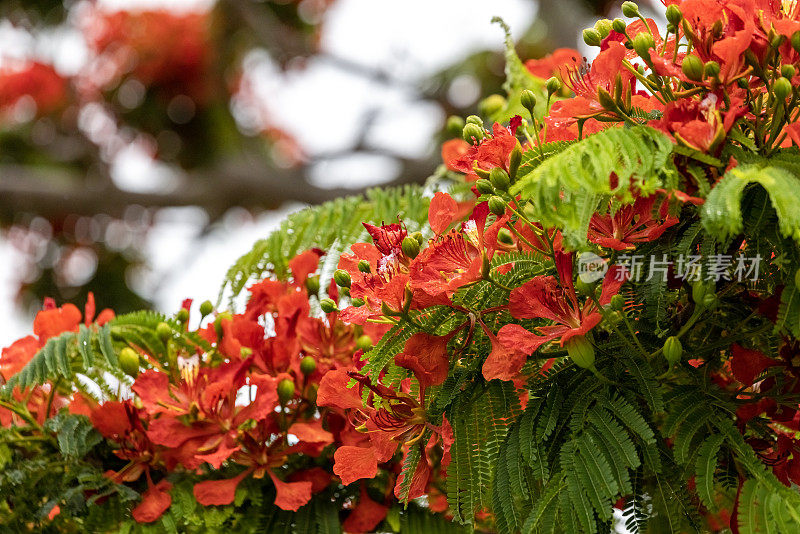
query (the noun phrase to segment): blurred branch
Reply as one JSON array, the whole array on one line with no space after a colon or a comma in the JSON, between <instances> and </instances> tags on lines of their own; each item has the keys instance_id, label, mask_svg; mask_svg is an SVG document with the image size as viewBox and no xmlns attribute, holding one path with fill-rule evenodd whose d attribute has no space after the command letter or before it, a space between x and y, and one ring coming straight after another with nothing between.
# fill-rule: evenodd
<instances>
[{"instance_id":1,"label":"blurred branch","mask_svg":"<svg viewBox=\"0 0 800 534\"><path fill-rule=\"evenodd\" d=\"M196 206L204 208L212 220L216 220L232 206L255 208L272 208L289 201L315 204L341 196L357 194L368 188L321 188L308 182L309 167L282 169L266 166L261 159L241 157L235 162L224 164L214 170L190 173L176 190L163 193L144 193L122 190L110 182L100 187L88 187L84 177L59 169L47 170L28 166L6 165L0 166L0 216L11 219L15 213L28 212L53 220L71 214L90 216L101 213L114 217L122 217L127 207L133 205L156 208L163 207ZM391 156L401 164L400 172L392 184L420 182L430 174L434 166L433 161L421 161Z\"/></svg>"}]
</instances>

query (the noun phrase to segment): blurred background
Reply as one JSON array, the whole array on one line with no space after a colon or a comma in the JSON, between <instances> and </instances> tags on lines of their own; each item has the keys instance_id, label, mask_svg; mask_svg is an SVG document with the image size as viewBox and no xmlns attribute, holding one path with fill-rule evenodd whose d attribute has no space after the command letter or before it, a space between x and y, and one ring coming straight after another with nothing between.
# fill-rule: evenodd
<instances>
[{"instance_id":1,"label":"blurred background","mask_svg":"<svg viewBox=\"0 0 800 534\"><path fill-rule=\"evenodd\" d=\"M440 162L439 149L447 116L476 113L480 97L499 91L503 79L502 30L489 22L497 14L509 23L523 59L540 57L555 48L572 47L588 54L579 33L599 16L616 17L621 2L579 0L231 0L0 0L0 318L0 347L30 331L30 319L47 295L82 307L88 291L94 291L99 307L112 307L119 313L145 307L175 312L183 298L215 299L226 268L290 211L377 185L423 182Z\"/></svg>"}]
</instances>

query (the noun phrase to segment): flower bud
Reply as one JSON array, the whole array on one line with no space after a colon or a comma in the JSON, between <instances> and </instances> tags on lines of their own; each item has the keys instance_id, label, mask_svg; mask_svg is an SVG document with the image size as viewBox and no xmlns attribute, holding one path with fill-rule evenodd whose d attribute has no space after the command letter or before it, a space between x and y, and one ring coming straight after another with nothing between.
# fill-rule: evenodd
<instances>
[{"instance_id":1,"label":"flower bud","mask_svg":"<svg viewBox=\"0 0 800 534\"><path fill-rule=\"evenodd\" d=\"M600 35L601 38L604 39L609 35L612 29L612 21L609 19L600 19L595 23L594 28Z\"/></svg>"},{"instance_id":2,"label":"flower bud","mask_svg":"<svg viewBox=\"0 0 800 534\"><path fill-rule=\"evenodd\" d=\"M567 352L569 356L577 366L586 369L594 367L595 357L595 350L592 344L583 336L572 336L566 343Z\"/></svg>"},{"instance_id":3,"label":"flower bud","mask_svg":"<svg viewBox=\"0 0 800 534\"><path fill-rule=\"evenodd\" d=\"M305 356L300 363L300 370L302 374L306 376L310 375L315 372L317 366L316 361L313 357L309 356Z\"/></svg>"},{"instance_id":4,"label":"flower bud","mask_svg":"<svg viewBox=\"0 0 800 534\"><path fill-rule=\"evenodd\" d=\"M509 169L508 173L511 179L515 178L518 170L521 163L522 155L522 150L521 146L518 142L515 146L510 155L509 160Z\"/></svg>"},{"instance_id":5,"label":"flower bud","mask_svg":"<svg viewBox=\"0 0 800 534\"><path fill-rule=\"evenodd\" d=\"M121 370L130 376L134 377L138 376L140 368L140 361L138 353L133 349L129 347L125 347L120 352L118 358Z\"/></svg>"},{"instance_id":6,"label":"flower bud","mask_svg":"<svg viewBox=\"0 0 800 534\"><path fill-rule=\"evenodd\" d=\"M792 90L791 83L785 78L781 77L775 81L773 85L773 89L775 97L778 101L783 101L791 94Z\"/></svg>"},{"instance_id":7,"label":"flower bud","mask_svg":"<svg viewBox=\"0 0 800 534\"><path fill-rule=\"evenodd\" d=\"M610 303L611 308L616 311L622 311L625 305L625 298L621 295L617 294L612 297Z\"/></svg>"},{"instance_id":8,"label":"flower bud","mask_svg":"<svg viewBox=\"0 0 800 534\"><path fill-rule=\"evenodd\" d=\"M156 334L159 339L164 343L165 343L172 337L173 333L173 329L168 323L164 322L160 322L156 327Z\"/></svg>"},{"instance_id":9,"label":"flower bud","mask_svg":"<svg viewBox=\"0 0 800 534\"><path fill-rule=\"evenodd\" d=\"M319 293L320 289L320 281L318 276L313 276L307 278L305 282L305 286L309 295L315 295Z\"/></svg>"},{"instance_id":10,"label":"flower bud","mask_svg":"<svg viewBox=\"0 0 800 534\"><path fill-rule=\"evenodd\" d=\"M357 308L362 306L366 303L363 299L359 298L354 298L350 301L352 306Z\"/></svg>"},{"instance_id":11,"label":"flower bud","mask_svg":"<svg viewBox=\"0 0 800 534\"><path fill-rule=\"evenodd\" d=\"M673 34L677 33L677 31L678 25L668 24L667 23L666 30L668 34Z\"/></svg>"},{"instance_id":12,"label":"flower bud","mask_svg":"<svg viewBox=\"0 0 800 534\"><path fill-rule=\"evenodd\" d=\"M182 308L177 312L175 317L178 322L185 323L189 320L189 311L184 308Z\"/></svg>"},{"instance_id":13,"label":"flower bud","mask_svg":"<svg viewBox=\"0 0 800 534\"><path fill-rule=\"evenodd\" d=\"M687 78L693 81L702 81L704 74L704 66L700 58L695 55L691 54L684 57L681 67L682 71Z\"/></svg>"},{"instance_id":14,"label":"flower bud","mask_svg":"<svg viewBox=\"0 0 800 534\"><path fill-rule=\"evenodd\" d=\"M373 341L371 337L367 335L361 335L356 341L356 347L361 350L365 352L371 349L373 345Z\"/></svg>"},{"instance_id":15,"label":"flower bud","mask_svg":"<svg viewBox=\"0 0 800 534\"><path fill-rule=\"evenodd\" d=\"M770 43L770 46L776 49L780 47L783 43L785 40L785 36L780 34L776 34L772 39Z\"/></svg>"},{"instance_id":16,"label":"flower bud","mask_svg":"<svg viewBox=\"0 0 800 534\"><path fill-rule=\"evenodd\" d=\"M462 117L455 115L448 117L446 124L446 130L449 135L454 136L459 136L462 132L465 125L465 121Z\"/></svg>"},{"instance_id":17,"label":"flower bud","mask_svg":"<svg viewBox=\"0 0 800 534\"><path fill-rule=\"evenodd\" d=\"M482 119L479 116L475 115L469 115L466 120L466 124L474 124L482 128L483 128L484 124Z\"/></svg>"},{"instance_id":18,"label":"flower bud","mask_svg":"<svg viewBox=\"0 0 800 534\"><path fill-rule=\"evenodd\" d=\"M420 246L424 243L424 238L421 232L419 231L410 234L410 238L411 237L417 241L420 245Z\"/></svg>"},{"instance_id":19,"label":"flower bud","mask_svg":"<svg viewBox=\"0 0 800 534\"><path fill-rule=\"evenodd\" d=\"M589 29L584 29L582 34L584 42L589 46L600 46L601 44L602 38L599 32L593 28L587 28Z\"/></svg>"},{"instance_id":20,"label":"flower bud","mask_svg":"<svg viewBox=\"0 0 800 534\"><path fill-rule=\"evenodd\" d=\"M323 298L320 302L320 306L323 312L330 313L338 311L338 308L335 301L330 298Z\"/></svg>"},{"instance_id":21,"label":"flower bud","mask_svg":"<svg viewBox=\"0 0 800 534\"><path fill-rule=\"evenodd\" d=\"M697 304L702 304L704 296L710 291L714 290L708 286L710 285L702 281L695 281L692 285L692 300Z\"/></svg>"},{"instance_id":22,"label":"flower bud","mask_svg":"<svg viewBox=\"0 0 800 534\"><path fill-rule=\"evenodd\" d=\"M800 267L796 272L794 278L795 286L796 288L800 288Z\"/></svg>"},{"instance_id":23,"label":"flower bud","mask_svg":"<svg viewBox=\"0 0 800 534\"><path fill-rule=\"evenodd\" d=\"M790 80L796 75L796 70L793 65L786 64L781 67L781 76L786 79Z\"/></svg>"},{"instance_id":24,"label":"flower bud","mask_svg":"<svg viewBox=\"0 0 800 534\"><path fill-rule=\"evenodd\" d=\"M703 298L703 306L711 310L715 309L718 304L718 299L716 293L706 293Z\"/></svg>"},{"instance_id":25,"label":"flower bud","mask_svg":"<svg viewBox=\"0 0 800 534\"><path fill-rule=\"evenodd\" d=\"M364 259L363 259L358 262L358 270L363 273L368 274L371 272L371 266L369 261Z\"/></svg>"},{"instance_id":26,"label":"flower bud","mask_svg":"<svg viewBox=\"0 0 800 534\"><path fill-rule=\"evenodd\" d=\"M556 93L561 89L562 85L559 79L555 77L552 77L547 80L546 84L546 88L548 92L548 95L552 95Z\"/></svg>"},{"instance_id":27,"label":"flower bud","mask_svg":"<svg viewBox=\"0 0 800 534\"><path fill-rule=\"evenodd\" d=\"M800 31L796 31L791 37L791 45L795 52L800 53Z\"/></svg>"},{"instance_id":28,"label":"flower bud","mask_svg":"<svg viewBox=\"0 0 800 534\"><path fill-rule=\"evenodd\" d=\"M581 276L578 276L575 285L576 290L581 294L585 296L590 296L594 294L596 285L597 284L593 283L585 282Z\"/></svg>"},{"instance_id":29,"label":"flower bud","mask_svg":"<svg viewBox=\"0 0 800 534\"><path fill-rule=\"evenodd\" d=\"M507 172L503 169L499 167L494 167L490 172L490 181L493 186L498 190L503 191L507 191L510 185L510 178Z\"/></svg>"},{"instance_id":30,"label":"flower bud","mask_svg":"<svg viewBox=\"0 0 800 534\"><path fill-rule=\"evenodd\" d=\"M498 232L497 236L497 240L501 243L508 245L513 245L514 241L513 237L510 231L506 228L501 228Z\"/></svg>"},{"instance_id":31,"label":"flower bud","mask_svg":"<svg viewBox=\"0 0 800 534\"><path fill-rule=\"evenodd\" d=\"M678 337L672 336L665 341L663 348L663 355L671 367L679 361L680 361L683 351L681 343Z\"/></svg>"},{"instance_id":32,"label":"flower bud","mask_svg":"<svg viewBox=\"0 0 800 534\"><path fill-rule=\"evenodd\" d=\"M638 53L640 57L649 57L649 50L655 46L653 38L649 33L645 32L641 32L635 36L633 40L633 46L634 50Z\"/></svg>"},{"instance_id":33,"label":"flower bud","mask_svg":"<svg viewBox=\"0 0 800 534\"><path fill-rule=\"evenodd\" d=\"M413 259L419 254L420 250L420 244L414 237L408 236L403 239L401 244L401 248L404 254L408 257Z\"/></svg>"},{"instance_id":34,"label":"flower bud","mask_svg":"<svg viewBox=\"0 0 800 534\"><path fill-rule=\"evenodd\" d=\"M349 288L351 285L351 276L349 272L343 269L338 269L334 272L333 279L337 286Z\"/></svg>"},{"instance_id":35,"label":"flower bud","mask_svg":"<svg viewBox=\"0 0 800 534\"><path fill-rule=\"evenodd\" d=\"M612 22L612 29L616 32L621 34L625 32L627 27L626 23L623 19L619 18L615 18Z\"/></svg>"},{"instance_id":36,"label":"flower bud","mask_svg":"<svg viewBox=\"0 0 800 534\"><path fill-rule=\"evenodd\" d=\"M494 192L494 188L489 180L485 179L479 179L476 183L476 188L479 193L484 194L491 194Z\"/></svg>"},{"instance_id":37,"label":"flower bud","mask_svg":"<svg viewBox=\"0 0 800 534\"><path fill-rule=\"evenodd\" d=\"M618 106L608 91L602 87L598 87L597 91L598 101L605 109L610 110L617 110Z\"/></svg>"},{"instance_id":38,"label":"flower bud","mask_svg":"<svg viewBox=\"0 0 800 534\"><path fill-rule=\"evenodd\" d=\"M495 195L489 198L488 203L489 210L494 214L498 216L502 216L505 213L506 205L505 201L500 197Z\"/></svg>"},{"instance_id":39,"label":"flower bud","mask_svg":"<svg viewBox=\"0 0 800 534\"><path fill-rule=\"evenodd\" d=\"M622 5L622 12L624 16L630 18L634 18L639 16L639 9L637 4L633 2L629 1L625 1Z\"/></svg>"},{"instance_id":40,"label":"flower bud","mask_svg":"<svg viewBox=\"0 0 800 534\"><path fill-rule=\"evenodd\" d=\"M277 389L277 393L281 404L284 405L288 402L294 397L295 391L295 385L293 381L289 379L284 379L279 382Z\"/></svg>"},{"instance_id":41,"label":"flower bud","mask_svg":"<svg viewBox=\"0 0 800 534\"><path fill-rule=\"evenodd\" d=\"M536 105L536 98L535 94L531 91L526 89L522 91L520 99L522 106L528 110L532 114L534 113L534 109Z\"/></svg>"},{"instance_id":42,"label":"flower bud","mask_svg":"<svg viewBox=\"0 0 800 534\"><path fill-rule=\"evenodd\" d=\"M200 304L199 310L202 318L212 313L214 307L211 301L207 300Z\"/></svg>"},{"instance_id":43,"label":"flower bud","mask_svg":"<svg viewBox=\"0 0 800 534\"><path fill-rule=\"evenodd\" d=\"M720 70L720 66L718 62L714 61L709 61L704 65L705 77L716 78L719 74Z\"/></svg>"},{"instance_id":44,"label":"flower bud","mask_svg":"<svg viewBox=\"0 0 800 534\"><path fill-rule=\"evenodd\" d=\"M222 339L224 333L222 327L222 322L226 320L231 320L232 316L231 312L227 311L218 314L215 318L214 322L214 326L218 341Z\"/></svg>"},{"instance_id":45,"label":"flower bud","mask_svg":"<svg viewBox=\"0 0 800 534\"><path fill-rule=\"evenodd\" d=\"M474 143L479 142L485 137L485 133L482 127L476 124L472 123L467 123L463 130L462 135L463 139L469 143Z\"/></svg>"},{"instance_id":46,"label":"flower bud","mask_svg":"<svg viewBox=\"0 0 800 534\"><path fill-rule=\"evenodd\" d=\"M500 112L506 107L507 103L505 98L498 94L493 94L479 102L479 110L481 114L488 117Z\"/></svg>"},{"instance_id":47,"label":"flower bud","mask_svg":"<svg viewBox=\"0 0 800 534\"><path fill-rule=\"evenodd\" d=\"M677 5L673 4L667 7L666 14L667 21L671 24L677 27L679 25L683 18L680 8Z\"/></svg>"}]
</instances>

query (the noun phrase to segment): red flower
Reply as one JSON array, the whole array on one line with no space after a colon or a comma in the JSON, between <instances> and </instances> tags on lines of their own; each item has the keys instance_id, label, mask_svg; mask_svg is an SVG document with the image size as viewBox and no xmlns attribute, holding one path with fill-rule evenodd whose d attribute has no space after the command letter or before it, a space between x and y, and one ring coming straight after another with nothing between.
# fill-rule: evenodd
<instances>
[{"instance_id":1,"label":"red flower","mask_svg":"<svg viewBox=\"0 0 800 534\"><path fill-rule=\"evenodd\" d=\"M780 362L766 356L760 351L745 348L737 344L734 344L730 347L732 356L731 359L731 368L734 378L742 384L749 386L753 384L757 376L766 369L771 367L780 365Z\"/></svg>"},{"instance_id":2,"label":"red flower","mask_svg":"<svg viewBox=\"0 0 800 534\"><path fill-rule=\"evenodd\" d=\"M195 484L193 488L193 493L198 502L204 506L217 505L226 505L232 503L235 497L235 492L238 485L252 470L247 470L233 478L229 479L215 480L208 480Z\"/></svg>"},{"instance_id":3,"label":"red flower","mask_svg":"<svg viewBox=\"0 0 800 534\"><path fill-rule=\"evenodd\" d=\"M434 336L424 333L416 333L406 341L403 352L395 356L395 364L413 371L422 388L440 384L446 379L449 369L449 357L446 346L453 335L439 336Z\"/></svg>"},{"instance_id":4,"label":"red flower","mask_svg":"<svg viewBox=\"0 0 800 534\"><path fill-rule=\"evenodd\" d=\"M132 516L138 523L149 523L158 520L170 506L172 501L171 495L168 493L172 486L167 480L161 480L158 484L154 485L148 480L149 488L142 496L142 501L132 511Z\"/></svg>"},{"instance_id":5,"label":"red flower","mask_svg":"<svg viewBox=\"0 0 800 534\"><path fill-rule=\"evenodd\" d=\"M509 310L513 316L520 319L543 318L552 321L554 325L537 327L538 334L529 331L519 325L513 324L506 325L501 328L498 336L503 346L510 350L519 350L529 355L545 343L556 340L562 345L572 337L585 335L601 321L602 316L594 302L587 300L582 306L578 301L573 282L573 254L556 253L556 266L558 278L551 276L537 276L511 292L509 303ZM624 282L624 278L618 267L614 266L608 271L603 282L601 295L598 300L600 305L608 304Z\"/></svg>"},{"instance_id":6,"label":"red flower","mask_svg":"<svg viewBox=\"0 0 800 534\"><path fill-rule=\"evenodd\" d=\"M589 240L601 246L617 250L624 250L632 248L638 243L653 241L661 236L665 230L678 222L677 218L668 214L668 198L664 199L658 209L658 218L653 217L653 213L657 198L656 194L648 197L637 197L633 204L624 206L618 209L616 213L603 215L595 214L591 220L589 230Z\"/></svg>"},{"instance_id":7,"label":"red flower","mask_svg":"<svg viewBox=\"0 0 800 534\"><path fill-rule=\"evenodd\" d=\"M429 208L429 213L428 218L430 227L436 235L441 235L455 219L458 212L458 205L454 199L447 193L437 192L431 201Z\"/></svg>"},{"instance_id":8,"label":"red flower","mask_svg":"<svg viewBox=\"0 0 800 534\"><path fill-rule=\"evenodd\" d=\"M387 515L389 508L372 500L369 496L366 489L366 485L362 484L360 490L360 494L358 502L356 506L343 522L342 527L345 532L356 534L372 532Z\"/></svg>"},{"instance_id":9,"label":"red flower","mask_svg":"<svg viewBox=\"0 0 800 534\"><path fill-rule=\"evenodd\" d=\"M0 72L0 109L5 109L15 105L23 97L30 97L36 105L36 111L39 116L48 114L65 105L67 93L67 82L52 66L37 62L31 62L18 69L3 68Z\"/></svg>"},{"instance_id":10,"label":"red flower","mask_svg":"<svg viewBox=\"0 0 800 534\"><path fill-rule=\"evenodd\" d=\"M540 59L530 59L525 62L525 66L532 75L544 79L560 75L562 68L576 68L580 66L582 59L581 54L576 50L569 48L560 48Z\"/></svg>"},{"instance_id":11,"label":"red flower","mask_svg":"<svg viewBox=\"0 0 800 534\"><path fill-rule=\"evenodd\" d=\"M485 137L480 143L470 146L464 155L450 162L451 167L470 176L474 179L478 179L473 170L475 165L484 170L489 171L493 168L499 167L507 170L511 152L518 142L515 136L517 128L508 128L498 123L494 123L492 134Z\"/></svg>"}]
</instances>

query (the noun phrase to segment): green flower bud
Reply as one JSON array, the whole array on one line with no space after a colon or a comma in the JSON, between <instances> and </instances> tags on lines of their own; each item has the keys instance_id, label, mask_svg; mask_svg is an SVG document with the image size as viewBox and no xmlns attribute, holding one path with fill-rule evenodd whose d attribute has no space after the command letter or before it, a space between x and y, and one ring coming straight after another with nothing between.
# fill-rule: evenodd
<instances>
[{"instance_id":1,"label":"green flower bud","mask_svg":"<svg viewBox=\"0 0 800 534\"><path fill-rule=\"evenodd\" d=\"M612 29L616 32L621 34L625 32L627 27L626 23L623 19L619 18L615 18L612 22Z\"/></svg>"},{"instance_id":2,"label":"green flower bud","mask_svg":"<svg viewBox=\"0 0 800 534\"><path fill-rule=\"evenodd\" d=\"M213 303L209 300L207 300L200 304L199 310L202 318L212 313L214 308Z\"/></svg>"},{"instance_id":3,"label":"green flower bud","mask_svg":"<svg viewBox=\"0 0 800 534\"><path fill-rule=\"evenodd\" d=\"M704 67L706 77L715 78L719 75L720 69L720 65L715 61L708 61Z\"/></svg>"},{"instance_id":4,"label":"green flower bud","mask_svg":"<svg viewBox=\"0 0 800 534\"><path fill-rule=\"evenodd\" d=\"M692 285L692 300L697 304L702 304L704 296L710 289L709 285L702 281L695 281Z\"/></svg>"},{"instance_id":5,"label":"green flower bud","mask_svg":"<svg viewBox=\"0 0 800 534\"><path fill-rule=\"evenodd\" d=\"M648 32L641 32L635 36L633 40L633 46L634 50L638 53L640 57L649 57L649 50L655 46L653 38Z\"/></svg>"},{"instance_id":6,"label":"green flower bud","mask_svg":"<svg viewBox=\"0 0 800 534\"><path fill-rule=\"evenodd\" d=\"M569 356L577 366L586 369L594 367L595 357L595 350L592 344L583 336L572 336L566 343L567 352Z\"/></svg>"},{"instance_id":7,"label":"green flower bud","mask_svg":"<svg viewBox=\"0 0 800 534\"><path fill-rule=\"evenodd\" d=\"M639 16L639 9L637 4L633 2L629 1L625 1L622 5L622 12L624 16L630 18L634 18Z\"/></svg>"},{"instance_id":8,"label":"green flower bud","mask_svg":"<svg viewBox=\"0 0 800 534\"><path fill-rule=\"evenodd\" d=\"M371 268L370 263L368 260L363 259L359 261L358 266L358 270L363 273L367 274L371 272Z\"/></svg>"},{"instance_id":9,"label":"green flower bud","mask_svg":"<svg viewBox=\"0 0 800 534\"><path fill-rule=\"evenodd\" d=\"M783 101L791 94L792 90L791 83L787 79L782 77L775 81L773 85L773 89L775 97L779 101Z\"/></svg>"},{"instance_id":10,"label":"green flower bud","mask_svg":"<svg viewBox=\"0 0 800 534\"><path fill-rule=\"evenodd\" d=\"M794 277L795 287L800 288L800 267L796 272Z\"/></svg>"},{"instance_id":11,"label":"green flower bud","mask_svg":"<svg viewBox=\"0 0 800 534\"><path fill-rule=\"evenodd\" d=\"M718 299L716 293L706 293L703 298L703 306L711 310L715 309L718 304Z\"/></svg>"},{"instance_id":12,"label":"green flower bud","mask_svg":"<svg viewBox=\"0 0 800 534\"><path fill-rule=\"evenodd\" d=\"M479 142L485 137L485 132L482 127L477 125L473 123L467 123L463 130L462 135L463 139L469 143L474 143Z\"/></svg>"},{"instance_id":13,"label":"green flower bud","mask_svg":"<svg viewBox=\"0 0 800 534\"><path fill-rule=\"evenodd\" d=\"M612 21L609 19L600 19L595 23L594 28L600 35L601 38L604 39L609 35L612 29Z\"/></svg>"},{"instance_id":14,"label":"green flower bud","mask_svg":"<svg viewBox=\"0 0 800 534\"><path fill-rule=\"evenodd\" d=\"M512 234L509 229L505 228L501 228L498 232L497 236L497 240L501 243L508 245L514 245L514 240Z\"/></svg>"},{"instance_id":15,"label":"green flower bud","mask_svg":"<svg viewBox=\"0 0 800 534\"><path fill-rule=\"evenodd\" d=\"M479 193L484 194L490 194L494 193L494 188L492 184L489 180L485 179L478 179L476 182L476 188Z\"/></svg>"},{"instance_id":16,"label":"green flower bud","mask_svg":"<svg viewBox=\"0 0 800 534\"><path fill-rule=\"evenodd\" d=\"M521 145L517 143L511 153L509 159L509 171L508 173L511 179L515 178L518 170L521 163L522 155L522 150Z\"/></svg>"},{"instance_id":17,"label":"green flower bud","mask_svg":"<svg viewBox=\"0 0 800 534\"><path fill-rule=\"evenodd\" d=\"M404 254L408 257L413 259L419 254L420 250L420 245L418 241L410 236L405 237L401 244L401 248Z\"/></svg>"},{"instance_id":18,"label":"green flower bud","mask_svg":"<svg viewBox=\"0 0 800 534\"><path fill-rule=\"evenodd\" d=\"M484 124L483 121L479 116L475 115L469 115L466 120L466 124L474 124L482 128Z\"/></svg>"},{"instance_id":19,"label":"green flower bud","mask_svg":"<svg viewBox=\"0 0 800 534\"><path fill-rule=\"evenodd\" d=\"M744 78L740 78L737 80L737 84L739 88L744 89L746 90L749 86L749 85L748 81Z\"/></svg>"},{"instance_id":20,"label":"green flower bud","mask_svg":"<svg viewBox=\"0 0 800 534\"><path fill-rule=\"evenodd\" d=\"M465 125L465 122L463 118L459 116L453 115L448 118L446 124L446 130L449 135L454 136L459 136L462 132Z\"/></svg>"},{"instance_id":21,"label":"green flower bud","mask_svg":"<svg viewBox=\"0 0 800 534\"><path fill-rule=\"evenodd\" d=\"M598 31L593 28L589 28L583 30L582 34L584 42L589 46L600 46L602 39L601 35Z\"/></svg>"},{"instance_id":22,"label":"green flower bud","mask_svg":"<svg viewBox=\"0 0 800 534\"><path fill-rule=\"evenodd\" d=\"M160 322L156 327L156 334L161 341L165 343L172 337L173 333L173 329L168 323L164 322Z\"/></svg>"},{"instance_id":23,"label":"green flower bud","mask_svg":"<svg viewBox=\"0 0 800 534\"><path fill-rule=\"evenodd\" d=\"M683 18L680 8L677 5L673 4L667 7L666 14L667 21L671 24L677 27L681 22Z\"/></svg>"},{"instance_id":24,"label":"green flower bud","mask_svg":"<svg viewBox=\"0 0 800 534\"><path fill-rule=\"evenodd\" d=\"M353 298L351 301L351 305L354 307L360 307L364 305L365 303L364 299L358 298Z\"/></svg>"},{"instance_id":25,"label":"green flower bud","mask_svg":"<svg viewBox=\"0 0 800 534\"><path fill-rule=\"evenodd\" d=\"M786 79L790 80L796 75L796 70L793 65L786 64L781 67L781 76Z\"/></svg>"},{"instance_id":26,"label":"green flower bud","mask_svg":"<svg viewBox=\"0 0 800 534\"><path fill-rule=\"evenodd\" d=\"M494 167L490 172L490 181L493 186L498 190L503 191L507 191L510 185L510 178L507 172L503 169L499 167Z\"/></svg>"},{"instance_id":27,"label":"green flower bud","mask_svg":"<svg viewBox=\"0 0 800 534\"><path fill-rule=\"evenodd\" d=\"M184 308L182 308L177 312L175 317L178 322L185 323L189 320L189 311Z\"/></svg>"},{"instance_id":28,"label":"green flower bud","mask_svg":"<svg viewBox=\"0 0 800 534\"><path fill-rule=\"evenodd\" d=\"M120 351L118 359L119 361L120 367L127 375L134 377L138 376L140 369L140 361L138 353L130 347L125 347Z\"/></svg>"},{"instance_id":29,"label":"green flower bud","mask_svg":"<svg viewBox=\"0 0 800 534\"><path fill-rule=\"evenodd\" d=\"M481 114L488 117L500 112L506 107L507 103L505 98L498 94L493 94L482 100L479 105L479 110Z\"/></svg>"},{"instance_id":30,"label":"green flower bud","mask_svg":"<svg viewBox=\"0 0 800 534\"><path fill-rule=\"evenodd\" d=\"M332 298L323 298L320 302L320 306L323 312L327 313L331 313L339 310L336 303Z\"/></svg>"},{"instance_id":31,"label":"green flower bud","mask_svg":"<svg viewBox=\"0 0 800 534\"><path fill-rule=\"evenodd\" d=\"M223 321L232 319L232 314L227 311L218 314L215 318L214 322L214 326L218 341L221 340L223 336L222 323Z\"/></svg>"},{"instance_id":32,"label":"green flower bud","mask_svg":"<svg viewBox=\"0 0 800 534\"><path fill-rule=\"evenodd\" d=\"M306 376L310 375L316 371L317 365L316 361L313 357L309 356L305 356L300 363L300 370L302 374Z\"/></svg>"},{"instance_id":33,"label":"green flower bud","mask_svg":"<svg viewBox=\"0 0 800 534\"><path fill-rule=\"evenodd\" d=\"M800 53L800 31L796 31L791 37L791 45L795 52Z\"/></svg>"},{"instance_id":34,"label":"green flower bud","mask_svg":"<svg viewBox=\"0 0 800 534\"><path fill-rule=\"evenodd\" d=\"M673 34L677 33L677 26L672 24L667 24L666 29L667 33L669 34Z\"/></svg>"},{"instance_id":35,"label":"green flower bud","mask_svg":"<svg viewBox=\"0 0 800 534\"><path fill-rule=\"evenodd\" d=\"M598 99L599 103L606 109L611 110L615 110L619 108L613 98L607 90L599 86L597 90Z\"/></svg>"},{"instance_id":36,"label":"green flower bud","mask_svg":"<svg viewBox=\"0 0 800 534\"><path fill-rule=\"evenodd\" d=\"M527 109L531 114L533 114L537 99L535 94L531 91L526 89L521 92L520 101L523 107Z\"/></svg>"},{"instance_id":37,"label":"green flower bud","mask_svg":"<svg viewBox=\"0 0 800 534\"><path fill-rule=\"evenodd\" d=\"M356 347L361 350L365 352L371 349L373 345L373 341L371 337L367 335L361 335L356 341Z\"/></svg>"},{"instance_id":38,"label":"green flower bud","mask_svg":"<svg viewBox=\"0 0 800 534\"><path fill-rule=\"evenodd\" d=\"M678 337L672 336L665 341L663 348L663 355L671 367L679 361L680 361L683 351L681 343Z\"/></svg>"},{"instance_id":39,"label":"green flower bud","mask_svg":"<svg viewBox=\"0 0 800 534\"><path fill-rule=\"evenodd\" d=\"M612 297L610 303L611 308L616 311L622 311L625 305L625 299L622 295L618 294Z\"/></svg>"},{"instance_id":40,"label":"green flower bud","mask_svg":"<svg viewBox=\"0 0 800 534\"><path fill-rule=\"evenodd\" d=\"M293 399L295 392L295 385L293 381L288 379L283 379L278 383L277 389L278 397L282 405L284 405L292 399Z\"/></svg>"},{"instance_id":41,"label":"green flower bud","mask_svg":"<svg viewBox=\"0 0 800 534\"><path fill-rule=\"evenodd\" d=\"M319 293L320 289L320 280L318 276L313 276L307 278L305 282L305 286L309 295L315 295Z\"/></svg>"},{"instance_id":42,"label":"green flower bud","mask_svg":"<svg viewBox=\"0 0 800 534\"><path fill-rule=\"evenodd\" d=\"M489 198L488 203L489 210L494 214L498 216L502 216L505 212L506 206L506 202L500 197L495 195Z\"/></svg>"},{"instance_id":43,"label":"green flower bud","mask_svg":"<svg viewBox=\"0 0 800 534\"><path fill-rule=\"evenodd\" d=\"M337 269L334 273L333 277L334 281L338 286L343 287L349 288L351 284L351 276L349 272L343 269Z\"/></svg>"},{"instance_id":44,"label":"green flower bud","mask_svg":"<svg viewBox=\"0 0 800 534\"><path fill-rule=\"evenodd\" d=\"M692 81L702 81L704 74L704 66L700 58L695 55L691 54L684 57L681 68L685 76Z\"/></svg>"},{"instance_id":45,"label":"green flower bud","mask_svg":"<svg viewBox=\"0 0 800 534\"><path fill-rule=\"evenodd\" d=\"M422 245L424 241L424 236L423 238L422 232L418 231L411 234L410 233L410 237L411 237L417 241L420 245L421 246Z\"/></svg>"},{"instance_id":46,"label":"green flower bud","mask_svg":"<svg viewBox=\"0 0 800 534\"><path fill-rule=\"evenodd\" d=\"M784 42L786 38L784 37L786 36L778 34L773 37L773 38L770 43L771 47L775 48L776 49L780 47Z\"/></svg>"},{"instance_id":47,"label":"green flower bud","mask_svg":"<svg viewBox=\"0 0 800 534\"><path fill-rule=\"evenodd\" d=\"M547 80L546 85L547 90L549 95L552 95L556 93L561 89L562 85L559 79L555 77L552 77Z\"/></svg>"}]
</instances>

